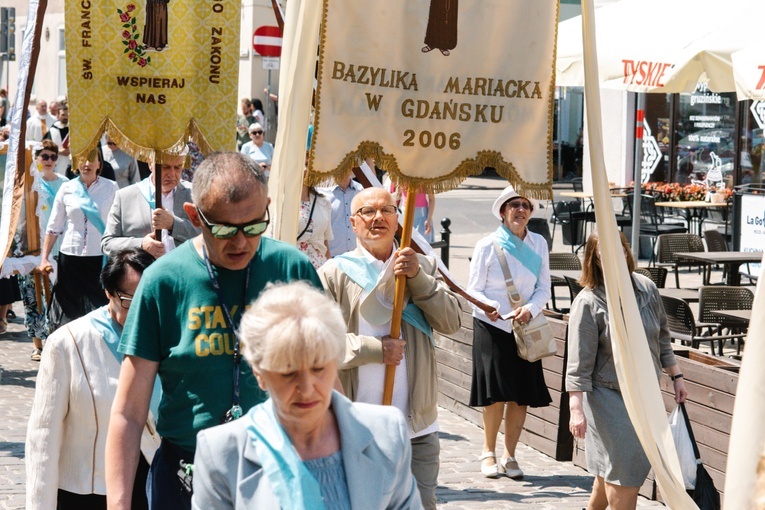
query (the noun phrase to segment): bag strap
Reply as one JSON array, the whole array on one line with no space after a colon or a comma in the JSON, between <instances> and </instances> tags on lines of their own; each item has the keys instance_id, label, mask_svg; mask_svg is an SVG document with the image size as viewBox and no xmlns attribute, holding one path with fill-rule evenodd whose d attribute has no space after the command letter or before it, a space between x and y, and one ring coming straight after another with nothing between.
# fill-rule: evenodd
<instances>
[{"instance_id":1,"label":"bag strap","mask_svg":"<svg viewBox=\"0 0 765 510\"><path fill-rule=\"evenodd\" d=\"M693 447L694 454L699 464L701 461L700 454L693 431L691 425L684 403L679 403L684 419L689 436Z\"/></svg>"},{"instance_id":2,"label":"bag strap","mask_svg":"<svg viewBox=\"0 0 765 510\"><path fill-rule=\"evenodd\" d=\"M515 285L504 252L497 242L493 242L494 251L497 257L504 277L511 306L514 310L524 305L522 298Z\"/></svg>"},{"instance_id":3,"label":"bag strap","mask_svg":"<svg viewBox=\"0 0 765 510\"><path fill-rule=\"evenodd\" d=\"M297 236L296 240L299 240L302 236L308 229L309 228L312 217L317 200L317 196L318 195L314 194L311 208L308 219L306 223L306 225L302 232Z\"/></svg>"}]
</instances>

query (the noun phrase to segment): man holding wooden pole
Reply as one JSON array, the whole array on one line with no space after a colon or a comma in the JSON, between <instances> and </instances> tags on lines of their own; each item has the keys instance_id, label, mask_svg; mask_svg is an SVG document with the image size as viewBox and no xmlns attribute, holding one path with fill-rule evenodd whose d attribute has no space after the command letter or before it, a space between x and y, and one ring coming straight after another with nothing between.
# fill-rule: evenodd
<instances>
[{"instance_id":1,"label":"man holding wooden pole","mask_svg":"<svg viewBox=\"0 0 765 510\"><path fill-rule=\"evenodd\" d=\"M352 202L350 222L358 239L356 250L331 259L320 270L319 275L327 293L337 301L342 310L348 326L346 357L339 376L348 397L355 401L382 404L386 366L396 367L391 404L403 411L406 418L412 445L412 468L425 508L436 508L435 490L437 485L440 446L438 441L436 364L433 330L447 334L457 332L461 326L461 309L458 299L446 286L438 273L436 260L417 254L410 248L398 249L394 239L398 223L397 210L390 192L379 188L368 188L358 194ZM406 278L406 293L400 339L390 337L394 275Z\"/></svg>"}]
</instances>

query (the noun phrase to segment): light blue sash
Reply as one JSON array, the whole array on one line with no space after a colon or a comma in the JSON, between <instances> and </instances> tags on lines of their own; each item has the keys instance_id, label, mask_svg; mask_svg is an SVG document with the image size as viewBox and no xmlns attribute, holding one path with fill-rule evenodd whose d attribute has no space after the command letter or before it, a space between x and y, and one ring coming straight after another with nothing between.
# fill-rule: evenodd
<instances>
[{"instance_id":1,"label":"light blue sash","mask_svg":"<svg viewBox=\"0 0 765 510\"><path fill-rule=\"evenodd\" d=\"M115 357L117 361L121 364L124 357L118 350L119 343L123 327L112 318L107 305L99 308L89 313L87 316L95 330L100 334L105 343ZM159 405L162 396L161 385L157 376L153 390L150 405L150 409L154 415L157 420Z\"/></svg>"},{"instance_id":2,"label":"light blue sash","mask_svg":"<svg viewBox=\"0 0 765 510\"><path fill-rule=\"evenodd\" d=\"M512 233L505 225L502 225L495 231L494 236L497 242L504 250L515 258L534 275L537 279L540 273L542 262L542 258L530 247L519 238Z\"/></svg>"},{"instance_id":3,"label":"light blue sash","mask_svg":"<svg viewBox=\"0 0 765 510\"><path fill-rule=\"evenodd\" d=\"M40 186L47 196L45 198L46 203L48 210L52 210L53 205L55 197L57 192L43 179L41 174L39 180Z\"/></svg>"},{"instance_id":4,"label":"light blue sash","mask_svg":"<svg viewBox=\"0 0 765 510\"><path fill-rule=\"evenodd\" d=\"M355 257L346 253L335 257L335 259L340 269L369 294L375 287L380 271L370 263L364 257ZM403 320L419 330L430 338L431 342L433 342L432 328L427 321L421 309L413 303L409 301L404 308L402 315Z\"/></svg>"},{"instance_id":5,"label":"light blue sash","mask_svg":"<svg viewBox=\"0 0 765 510\"><path fill-rule=\"evenodd\" d=\"M156 208L155 195L150 181L151 177L148 177L140 182L138 185L138 189L149 205L152 211Z\"/></svg>"},{"instance_id":6,"label":"light blue sash","mask_svg":"<svg viewBox=\"0 0 765 510\"><path fill-rule=\"evenodd\" d=\"M73 196L80 201L78 205L86 217L100 233L102 236L105 230L105 224L100 214L96 205L88 193L86 186L79 177L73 179L78 183L74 187Z\"/></svg>"},{"instance_id":7,"label":"light blue sash","mask_svg":"<svg viewBox=\"0 0 765 510\"><path fill-rule=\"evenodd\" d=\"M268 400L254 407L247 413L250 423L247 430L252 440L259 459L271 487L278 499L282 510L324 510L324 505L319 484L299 457L290 440L275 417L272 399Z\"/></svg>"}]
</instances>

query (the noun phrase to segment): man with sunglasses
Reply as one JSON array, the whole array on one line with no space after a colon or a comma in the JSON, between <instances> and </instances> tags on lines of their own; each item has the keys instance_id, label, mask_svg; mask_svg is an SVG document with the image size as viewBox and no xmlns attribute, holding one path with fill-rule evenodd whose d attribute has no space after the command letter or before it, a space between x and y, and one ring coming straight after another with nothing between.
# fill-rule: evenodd
<instances>
[{"instance_id":1,"label":"man with sunglasses","mask_svg":"<svg viewBox=\"0 0 765 510\"><path fill-rule=\"evenodd\" d=\"M161 208L156 208L156 189L154 171L148 178L118 191L110 211L101 245L102 250L107 257L114 251L130 247L141 247L157 258L171 251L184 242L198 235L200 230L193 225L184 208L184 204L192 201L191 183L180 180L185 158L181 156L167 157L161 165ZM161 230L163 236L159 240L155 238L156 230Z\"/></svg>"},{"instance_id":2,"label":"man with sunglasses","mask_svg":"<svg viewBox=\"0 0 765 510\"><path fill-rule=\"evenodd\" d=\"M250 158L239 153L216 153L205 159L196 171L192 191L193 203L184 203L185 212L201 234L160 259L147 272L135 295L119 347L125 355L107 441L107 492L112 509L128 509L138 455L139 429L145 418L155 374L159 374L163 390L157 427L163 441L152 464L148 487L153 509L190 509L190 494L184 488L187 472L178 473L181 462L193 464L197 432L241 416L265 398L247 364L239 354L239 343L235 332L243 311L269 283L306 280L319 288L320 281L308 258L292 246L263 236L270 220L267 184L261 168Z\"/></svg>"},{"instance_id":3,"label":"man with sunglasses","mask_svg":"<svg viewBox=\"0 0 765 510\"><path fill-rule=\"evenodd\" d=\"M352 200L350 222L357 237L356 249L328 260L319 270L326 292L338 302L347 322L346 357L338 375L346 394L353 401L382 404L385 365L397 365L391 404L400 409L406 418L412 449L411 467L425 508L435 510L440 447L438 437L437 408L437 379L433 330L446 334L454 333L461 328L461 311L458 299L444 284L434 259L416 254L412 248L398 249L394 239L398 224L397 210L392 195L383 188L366 188ZM390 329L394 275L406 275L406 298L400 338L390 338Z\"/></svg>"}]
</instances>

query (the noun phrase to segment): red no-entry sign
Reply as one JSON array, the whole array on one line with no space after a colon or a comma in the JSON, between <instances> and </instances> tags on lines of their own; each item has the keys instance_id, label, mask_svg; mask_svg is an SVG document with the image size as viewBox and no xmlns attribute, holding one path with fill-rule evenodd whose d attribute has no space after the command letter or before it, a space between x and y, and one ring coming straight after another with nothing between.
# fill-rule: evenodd
<instances>
[{"instance_id":1,"label":"red no-entry sign","mask_svg":"<svg viewBox=\"0 0 765 510\"><path fill-rule=\"evenodd\" d=\"M260 55L266 57L279 57L281 53L282 37L279 27L275 26L261 26L254 31L253 38L253 49Z\"/></svg>"}]
</instances>

